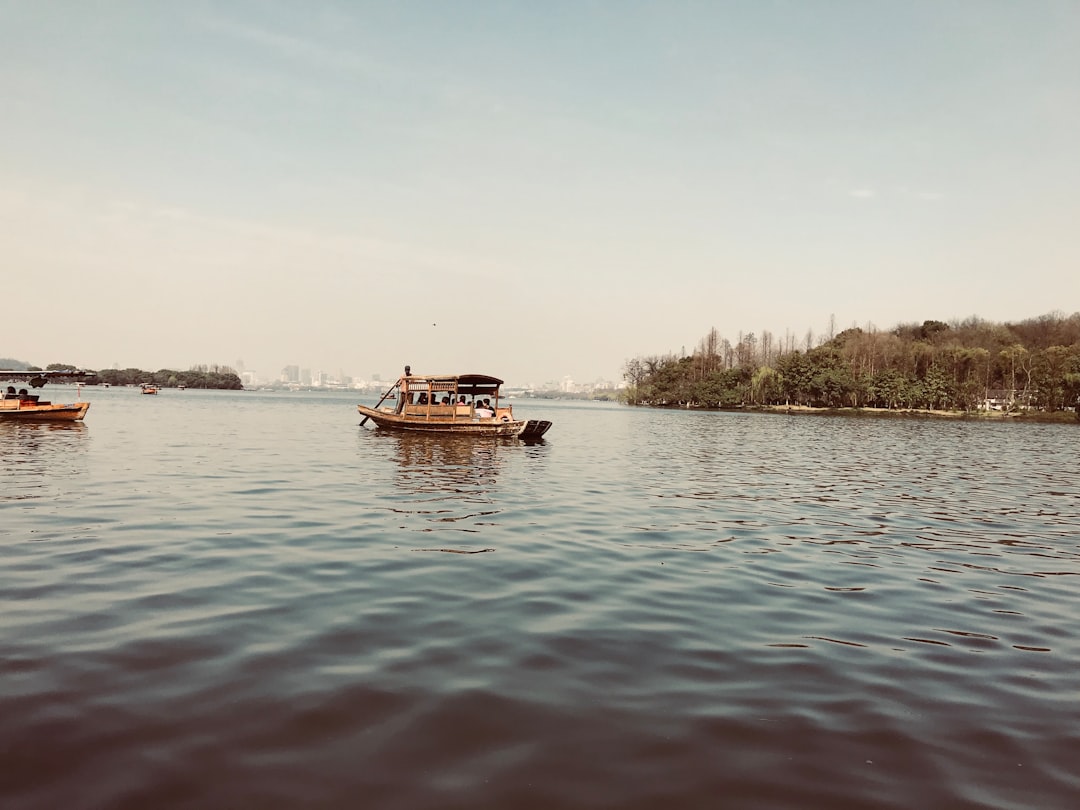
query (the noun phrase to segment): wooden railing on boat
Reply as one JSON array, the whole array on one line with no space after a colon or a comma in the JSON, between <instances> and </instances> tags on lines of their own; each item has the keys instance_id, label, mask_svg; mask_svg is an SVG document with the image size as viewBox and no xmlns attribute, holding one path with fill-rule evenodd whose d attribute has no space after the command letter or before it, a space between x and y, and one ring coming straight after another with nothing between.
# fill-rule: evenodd
<instances>
[{"instance_id":1,"label":"wooden railing on boat","mask_svg":"<svg viewBox=\"0 0 1080 810\"><path fill-rule=\"evenodd\" d=\"M466 420L474 418L475 412L473 406L468 404L417 404L406 404L404 412L407 416L431 419L449 419ZM495 419L513 419L511 407L499 407L495 412Z\"/></svg>"}]
</instances>

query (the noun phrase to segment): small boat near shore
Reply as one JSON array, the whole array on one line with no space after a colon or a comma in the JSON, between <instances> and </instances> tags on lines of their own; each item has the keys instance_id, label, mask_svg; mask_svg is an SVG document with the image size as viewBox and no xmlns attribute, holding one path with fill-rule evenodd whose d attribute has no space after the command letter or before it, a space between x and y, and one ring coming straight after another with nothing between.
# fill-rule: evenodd
<instances>
[{"instance_id":1,"label":"small boat near shore","mask_svg":"<svg viewBox=\"0 0 1080 810\"><path fill-rule=\"evenodd\" d=\"M491 376L478 374L438 375L411 374L411 367L406 366L404 373L373 408L363 405L357 405L363 425L370 419L377 427L390 430L415 431L461 435L512 437L528 440L540 439L552 425L550 421L516 419L511 406L500 402L499 393L503 380ZM396 396L396 407L380 407L383 402Z\"/></svg>"},{"instance_id":2,"label":"small boat near shore","mask_svg":"<svg viewBox=\"0 0 1080 810\"><path fill-rule=\"evenodd\" d=\"M32 421L71 422L83 420L90 406L90 402L56 403L41 400L39 395L29 394L26 388L16 389L9 384L0 396L0 421ZM7 369L0 371L0 380L29 381L31 387L37 389L42 387L49 381L77 382L81 385L82 381L93 376L93 373L75 370L65 371L28 371Z\"/></svg>"},{"instance_id":3,"label":"small boat near shore","mask_svg":"<svg viewBox=\"0 0 1080 810\"><path fill-rule=\"evenodd\" d=\"M66 404L37 401L4 400L0 400L0 421L78 421L83 420L90 405L87 401Z\"/></svg>"},{"instance_id":4,"label":"small boat near shore","mask_svg":"<svg viewBox=\"0 0 1080 810\"><path fill-rule=\"evenodd\" d=\"M0 420L13 421L78 421L84 418L90 403L80 402L65 404L41 401L38 395L29 395L25 388L17 392L10 385L0 400Z\"/></svg>"}]
</instances>

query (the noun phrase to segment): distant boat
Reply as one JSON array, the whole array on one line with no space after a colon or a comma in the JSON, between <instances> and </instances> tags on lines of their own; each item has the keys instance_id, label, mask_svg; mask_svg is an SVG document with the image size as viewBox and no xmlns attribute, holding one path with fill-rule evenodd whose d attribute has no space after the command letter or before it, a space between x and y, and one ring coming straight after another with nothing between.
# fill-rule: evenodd
<instances>
[{"instance_id":1,"label":"distant boat","mask_svg":"<svg viewBox=\"0 0 1080 810\"><path fill-rule=\"evenodd\" d=\"M358 404L357 409L364 417L361 426L370 419L381 429L441 433L461 435L517 437L523 439L540 439L552 424L548 421L515 419L511 406L499 404L499 390L504 381L491 376L476 374L444 375L413 375L408 365L404 373L373 408ZM378 407L385 401L395 396L397 401L396 407ZM492 402L490 410L482 407L485 400Z\"/></svg>"},{"instance_id":2,"label":"distant boat","mask_svg":"<svg viewBox=\"0 0 1080 810\"><path fill-rule=\"evenodd\" d=\"M158 394L159 388L155 385L147 383L143 383L141 386L141 393L147 395L154 395Z\"/></svg>"}]
</instances>

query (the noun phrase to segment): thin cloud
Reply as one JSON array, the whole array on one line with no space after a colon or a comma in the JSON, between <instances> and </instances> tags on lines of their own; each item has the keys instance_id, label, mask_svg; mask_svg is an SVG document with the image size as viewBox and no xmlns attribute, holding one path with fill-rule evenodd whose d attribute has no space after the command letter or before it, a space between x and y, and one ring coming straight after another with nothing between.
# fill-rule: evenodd
<instances>
[{"instance_id":1,"label":"thin cloud","mask_svg":"<svg viewBox=\"0 0 1080 810\"><path fill-rule=\"evenodd\" d=\"M184 207L123 198L103 198L91 189L36 188L0 189L0 214L8 224L19 222L20 226L11 230L13 248L22 246L28 254L69 262L86 262L88 253L104 263L115 262L118 255L129 261L142 260L162 253L195 265L218 266L225 260L240 268L261 263L302 266L371 266L402 269L443 278L449 276L482 280L498 279L505 269L482 256L368 235L285 227L278 223L208 215ZM65 231L81 233L81 239L57 240L52 234ZM19 232L37 237L20 239Z\"/></svg>"},{"instance_id":2,"label":"thin cloud","mask_svg":"<svg viewBox=\"0 0 1080 810\"><path fill-rule=\"evenodd\" d=\"M367 52L328 45L320 41L272 30L265 27L232 20L219 16L208 16L199 20L203 27L225 37L256 45L291 60L318 68L350 72L382 81L392 80L396 77L410 79L400 65L390 65L372 58Z\"/></svg>"}]
</instances>

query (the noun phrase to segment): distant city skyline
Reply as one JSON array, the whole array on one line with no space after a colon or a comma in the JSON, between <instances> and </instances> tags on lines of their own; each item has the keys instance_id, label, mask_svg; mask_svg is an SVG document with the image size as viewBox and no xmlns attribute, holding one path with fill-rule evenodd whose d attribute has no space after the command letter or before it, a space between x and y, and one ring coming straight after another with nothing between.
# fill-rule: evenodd
<instances>
[{"instance_id":1,"label":"distant city skyline","mask_svg":"<svg viewBox=\"0 0 1080 810\"><path fill-rule=\"evenodd\" d=\"M792 1L682 4L602 2L393 4L331 0L317 5L240 1L171 3L6 3L0 13L0 153L0 270L4 277L2 353L40 363L187 368L237 358L268 376L290 361L391 377L406 363L434 372L479 371L515 381L619 379L627 359L692 349L712 327L734 343L739 333L819 334L833 315L840 328L979 317L1000 323L1080 308L1080 84L1080 3Z\"/></svg>"},{"instance_id":2,"label":"distant city skyline","mask_svg":"<svg viewBox=\"0 0 1080 810\"><path fill-rule=\"evenodd\" d=\"M333 372L318 368L295 364L285 364L278 373L267 375L250 368L242 361L237 361L233 366L242 380L248 379L252 384L295 383L303 386L342 385L350 386L361 382L370 385L391 385L401 375L401 370L393 374L374 372L368 374L356 373L351 374L344 370ZM565 375L560 378L540 381L505 380L507 387L543 390L575 390L598 387L617 388L623 384L622 378L597 378L590 380L575 379L570 375ZM417 374L422 369L414 369Z\"/></svg>"}]
</instances>

